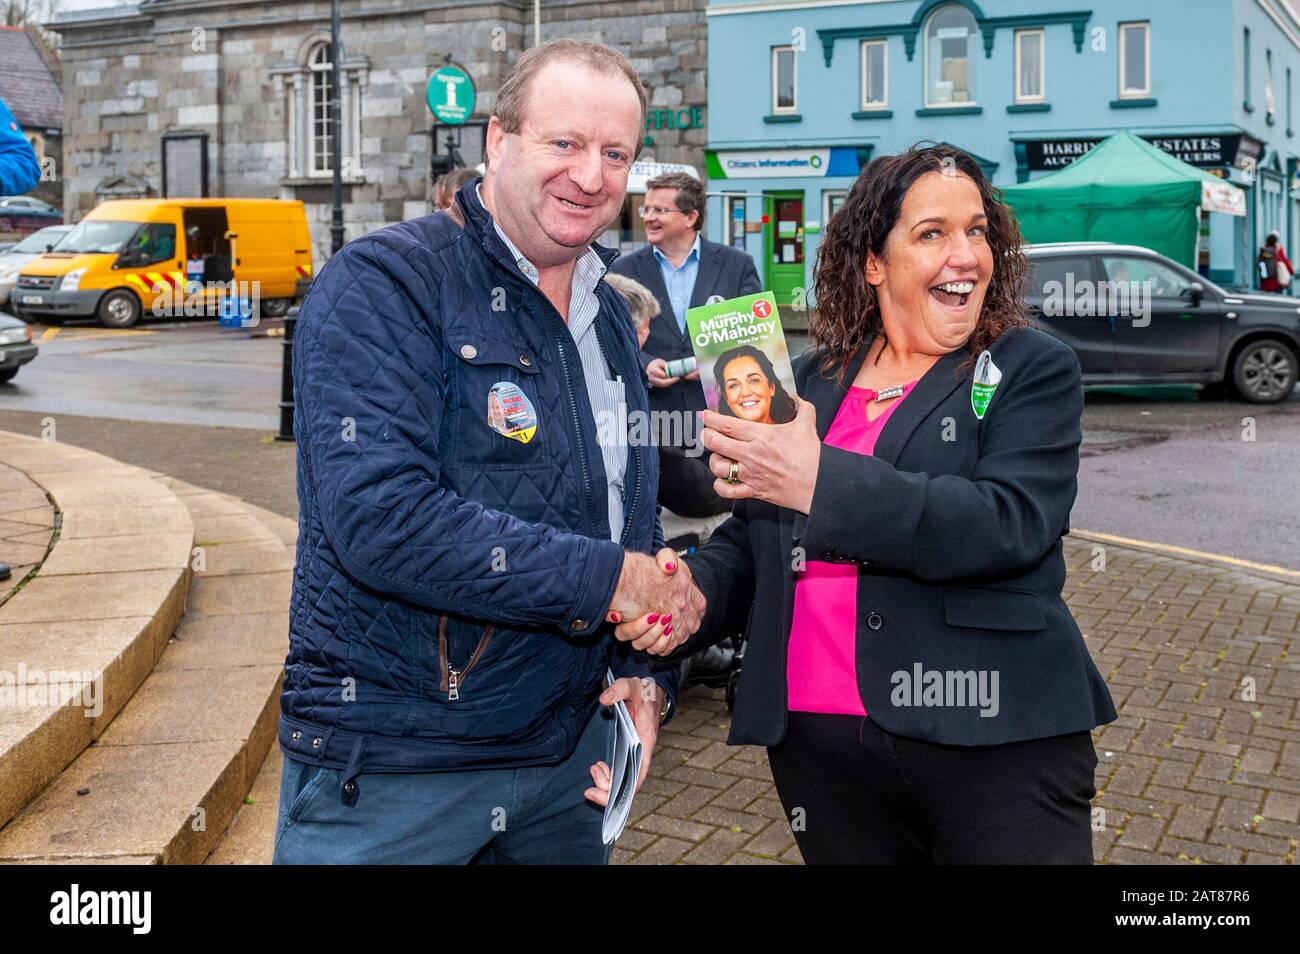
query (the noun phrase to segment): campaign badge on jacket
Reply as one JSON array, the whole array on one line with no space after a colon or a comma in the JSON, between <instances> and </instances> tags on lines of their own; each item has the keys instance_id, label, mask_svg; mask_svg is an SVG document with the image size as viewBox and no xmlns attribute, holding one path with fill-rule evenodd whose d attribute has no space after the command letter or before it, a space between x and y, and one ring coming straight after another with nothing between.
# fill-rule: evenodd
<instances>
[{"instance_id":1,"label":"campaign badge on jacket","mask_svg":"<svg viewBox=\"0 0 1300 954\"><path fill-rule=\"evenodd\" d=\"M526 444L532 439L536 432L538 420L534 409L528 398L518 386L511 382L498 382L490 388L488 395L487 416L488 425L501 436Z\"/></svg>"},{"instance_id":2,"label":"campaign badge on jacket","mask_svg":"<svg viewBox=\"0 0 1300 954\"><path fill-rule=\"evenodd\" d=\"M983 420L995 391L1002 378L1002 373L993 361L989 350L985 350L976 362L971 394L971 405L977 419Z\"/></svg>"}]
</instances>

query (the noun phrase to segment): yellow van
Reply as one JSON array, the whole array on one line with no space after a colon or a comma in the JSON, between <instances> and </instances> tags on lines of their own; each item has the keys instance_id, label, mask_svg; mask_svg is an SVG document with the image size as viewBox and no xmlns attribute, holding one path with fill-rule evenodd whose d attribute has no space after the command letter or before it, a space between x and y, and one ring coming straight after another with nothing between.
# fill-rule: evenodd
<instances>
[{"instance_id":1,"label":"yellow van","mask_svg":"<svg viewBox=\"0 0 1300 954\"><path fill-rule=\"evenodd\" d=\"M105 201L84 217L59 243L56 251L48 252L23 266L10 300L22 317L45 320L93 316L105 327L122 328L135 324L146 312L157 315L214 314L221 295L237 296L253 303L255 315L280 317L305 294L313 275L311 244L303 203L293 199L138 199Z\"/></svg>"}]
</instances>

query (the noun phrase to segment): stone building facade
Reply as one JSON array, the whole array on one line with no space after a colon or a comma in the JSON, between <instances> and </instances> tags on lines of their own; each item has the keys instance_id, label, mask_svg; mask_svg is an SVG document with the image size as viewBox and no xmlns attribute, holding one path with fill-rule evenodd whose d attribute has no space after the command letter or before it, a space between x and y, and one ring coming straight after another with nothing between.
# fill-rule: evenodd
<instances>
[{"instance_id":1,"label":"stone building facade","mask_svg":"<svg viewBox=\"0 0 1300 954\"><path fill-rule=\"evenodd\" d=\"M65 103L63 202L68 221L76 221L103 199L131 195L195 195L297 198L307 205L318 264L329 255L331 175L326 103L329 92L329 0L144 0L137 6L65 15L50 26L61 38ZM345 237L349 239L386 224L423 214L429 209L431 151L445 152L446 126L435 139L424 90L430 73L449 62L467 71L478 89L474 114L460 132L460 154L468 166L480 162L483 133L500 84L524 49L533 44L532 0L342 0L342 109ZM647 88L652 110L641 159L702 167L706 130L706 0L628 0L614 3L585 0L542 0L541 39L564 36L600 40L628 54ZM639 227L629 203L623 221L625 241Z\"/></svg>"}]
</instances>

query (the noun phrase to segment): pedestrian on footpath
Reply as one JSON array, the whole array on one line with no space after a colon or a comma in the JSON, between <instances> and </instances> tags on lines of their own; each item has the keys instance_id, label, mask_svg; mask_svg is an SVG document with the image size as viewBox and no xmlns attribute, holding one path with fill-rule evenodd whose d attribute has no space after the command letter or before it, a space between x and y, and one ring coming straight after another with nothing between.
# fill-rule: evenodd
<instances>
[{"instance_id":1,"label":"pedestrian on footpath","mask_svg":"<svg viewBox=\"0 0 1300 954\"><path fill-rule=\"evenodd\" d=\"M487 132L488 172L460 187L451 209L375 231L350 243L325 266L302 307L293 350L300 520L278 741L285 756L275 851L276 863L607 863L612 846L602 843L602 804L609 798L614 701L625 701L645 749L644 778L660 724L672 710L677 675L614 639L610 622L654 611L668 621L672 643L695 631L704 604L688 572L664 546L656 514L658 468L654 448L636 445L617 424L647 410L647 392L627 307L601 280L614 254L591 242L618 213L643 135L647 98L634 69L622 54L599 43L559 39L524 52L498 94ZM601 691L610 668L617 681Z\"/></svg>"},{"instance_id":2,"label":"pedestrian on footpath","mask_svg":"<svg viewBox=\"0 0 1300 954\"><path fill-rule=\"evenodd\" d=\"M1290 286L1294 275L1294 268L1280 242L1280 233L1273 229L1267 234L1265 242L1258 253L1257 260L1260 282L1259 288L1263 291L1284 294Z\"/></svg>"}]
</instances>

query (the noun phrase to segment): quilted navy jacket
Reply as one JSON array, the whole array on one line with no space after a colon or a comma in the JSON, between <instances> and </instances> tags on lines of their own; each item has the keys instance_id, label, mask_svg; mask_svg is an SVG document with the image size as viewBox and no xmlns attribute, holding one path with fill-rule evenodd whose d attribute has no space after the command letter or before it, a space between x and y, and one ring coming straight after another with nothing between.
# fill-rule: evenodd
<instances>
[{"instance_id":1,"label":"quilted navy jacket","mask_svg":"<svg viewBox=\"0 0 1300 954\"><path fill-rule=\"evenodd\" d=\"M677 678L615 640L603 618L621 571L624 548L648 552L663 544L656 513L657 455L652 447L628 446L623 544L610 540L604 467L576 344L555 308L520 272L474 192L476 180L458 192L458 208L387 227L348 243L321 271L301 310L293 350L299 529L279 740L289 756L346 770L344 787L361 772L423 771L554 763L570 756L595 707L607 665L618 675L649 674L674 695ZM648 398L629 313L619 294L601 282L596 329L611 372L625 382L629 412L645 414ZM502 381L519 387L537 412L537 433L527 443L503 437L488 425L488 391ZM596 247L607 265L618 253Z\"/></svg>"}]
</instances>

